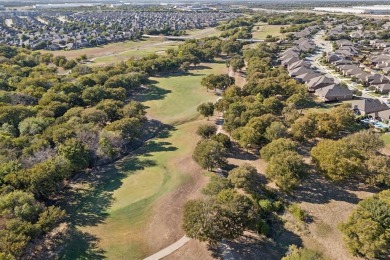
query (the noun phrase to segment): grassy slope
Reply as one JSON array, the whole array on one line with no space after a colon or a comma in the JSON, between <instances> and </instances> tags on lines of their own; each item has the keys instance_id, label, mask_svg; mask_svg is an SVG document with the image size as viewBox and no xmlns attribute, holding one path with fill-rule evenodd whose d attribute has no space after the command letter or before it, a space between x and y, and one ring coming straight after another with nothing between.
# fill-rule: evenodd
<instances>
[{"instance_id":1,"label":"grassy slope","mask_svg":"<svg viewBox=\"0 0 390 260\"><path fill-rule=\"evenodd\" d=\"M175 42L166 44L162 44L165 40L162 38L148 38L140 41L128 41L113 43L97 47L66 51L61 50L57 51L49 51L41 50L42 53L51 53L55 56L63 55L69 59L74 59L84 54L85 54L90 58L96 58L95 63L91 64L95 66L99 66L117 62L133 57L141 57L148 54L166 50L167 48L174 47L182 42ZM221 32L215 28L206 28L202 29L190 30L187 32L189 36L199 38L211 36L218 36ZM116 54L116 56L106 56ZM105 57L98 58L98 57L103 56ZM145 46L149 46L146 49Z\"/></svg>"},{"instance_id":2,"label":"grassy slope","mask_svg":"<svg viewBox=\"0 0 390 260\"><path fill-rule=\"evenodd\" d=\"M85 54L90 58L116 53L124 51L128 49L138 48L143 46L147 44L153 44L158 43L164 41L159 38L149 38L151 39L146 39L139 41L127 41L107 44L99 47L87 48L75 50L63 51L65 50L51 51L45 51L43 50L39 52L46 53L51 53L55 56L63 55L69 59L73 59L79 57L84 54Z\"/></svg>"},{"instance_id":3,"label":"grassy slope","mask_svg":"<svg viewBox=\"0 0 390 260\"><path fill-rule=\"evenodd\" d=\"M130 257L136 259L144 257L149 254L144 238L144 228L151 216L153 206L157 199L171 191L176 187L188 180L186 173L179 170L175 165L184 158L189 158L199 138L195 134L197 126L205 120L194 120L197 116L196 107L201 102L214 100L218 97L211 93L206 93L205 89L200 86L200 80L205 74L222 72L225 68L225 64L219 63L205 64L211 68L192 71L193 75L186 75L163 78L155 78L155 87L164 92L164 95L158 95L159 100L148 100L147 96L143 98L148 107L148 115L169 124L192 120L186 123L179 125L167 136L157 138L138 150L133 156L129 156L111 166L106 168L98 173L103 177L98 186L92 187L82 187L79 191L81 200L79 205L102 204L102 196L110 197L110 202L104 207L96 207L100 212L91 212L87 214L103 214L100 220L95 223L84 223L80 225L83 232L87 232L99 238L99 246L105 251L104 255L111 259L122 259ZM83 253L76 242L69 252L69 258L79 258ZM156 95L151 94L150 99L156 99ZM90 191L91 195L86 194L86 189Z\"/></svg>"}]
</instances>

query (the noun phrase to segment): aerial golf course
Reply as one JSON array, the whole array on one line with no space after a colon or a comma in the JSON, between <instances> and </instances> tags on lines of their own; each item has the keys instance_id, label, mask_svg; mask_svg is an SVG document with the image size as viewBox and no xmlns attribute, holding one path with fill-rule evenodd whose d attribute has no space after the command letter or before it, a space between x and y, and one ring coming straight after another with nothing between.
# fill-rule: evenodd
<instances>
[{"instance_id":1,"label":"aerial golf course","mask_svg":"<svg viewBox=\"0 0 390 260\"><path fill-rule=\"evenodd\" d=\"M74 187L73 192L76 202L67 210L75 225L83 234L79 241L75 241L70 245L69 256L78 258L89 256L104 256L110 259L123 259L130 256L134 259L144 258L169 245L185 234L181 230L181 205L189 198L196 195L202 182L206 177L200 174L201 170L191 158L192 151L199 139L195 132L199 124L207 121L196 112L196 107L203 102L216 101L218 97L211 91L207 92L200 84L201 78L212 73L227 73L227 68L223 62L217 62L204 64L192 69L185 75L172 75L152 78L152 83L139 98L147 108L147 118L157 120L166 125L165 129L154 138L150 140L131 154L113 164L98 170L96 181ZM87 243L90 248L91 242L81 241L89 235L93 237L95 248L85 249ZM153 220L157 213L159 217L158 222Z\"/></svg>"}]
</instances>

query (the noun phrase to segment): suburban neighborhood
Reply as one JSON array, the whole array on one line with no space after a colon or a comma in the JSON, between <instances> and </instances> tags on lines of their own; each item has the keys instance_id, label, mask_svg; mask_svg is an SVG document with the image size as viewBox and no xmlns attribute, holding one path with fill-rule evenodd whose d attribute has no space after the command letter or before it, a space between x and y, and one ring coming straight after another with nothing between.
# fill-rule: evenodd
<instances>
[{"instance_id":1,"label":"suburban neighborhood","mask_svg":"<svg viewBox=\"0 0 390 260\"><path fill-rule=\"evenodd\" d=\"M239 14L223 12L214 12L206 11L198 12L194 11L180 12L174 12L170 11L158 12L114 11L86 12L56 11L44 10L8 11L0 11L0 44L6 44L12 46L28 48L34 50L39 50L44 49L53 51L62 49L67 50L79 49L103 45L110 43L131 40L138 40L145 34L184 35L186 30L196 29L200 29L217 26L220 22L234 18L239 16Z\"/></svg>"}]
</instances>

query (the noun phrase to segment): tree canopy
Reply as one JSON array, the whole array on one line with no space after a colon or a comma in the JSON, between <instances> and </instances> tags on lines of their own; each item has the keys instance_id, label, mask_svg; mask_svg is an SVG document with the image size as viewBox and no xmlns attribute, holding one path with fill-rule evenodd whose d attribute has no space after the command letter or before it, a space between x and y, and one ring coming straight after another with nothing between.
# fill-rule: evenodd
<instances>
[{"instance_id":1,"label":"tree canopy","mask_svg":"<svg viewBox=\"0 0 390 260\"><path fill-rule=\"evenodd\" d=\"M348 247L353 254L371 259L387 259L390 255L390 190L385 190L376 195L365 199L361 201L345 223L341 225L341 230L344 234L346 243Z\"/></svg>"}]
</instances>

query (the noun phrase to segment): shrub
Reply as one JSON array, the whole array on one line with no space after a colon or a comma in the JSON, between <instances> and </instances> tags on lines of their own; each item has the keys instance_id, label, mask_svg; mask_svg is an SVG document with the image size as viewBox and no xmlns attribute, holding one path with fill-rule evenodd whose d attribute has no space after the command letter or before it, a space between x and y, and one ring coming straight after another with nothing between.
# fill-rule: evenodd
<instances>
[{"instance_id":1,"label":"shrub","mask_svg":"<svg viewBox=\"0 0 390 260\"><path fill-rule=\"evenodd\" d=\"M308 215L304 210L300 208L298 204L293 204L288 208L290 213L293 215L296 220L304 222L307 219Z\"/></svg>"}]
</instances>

